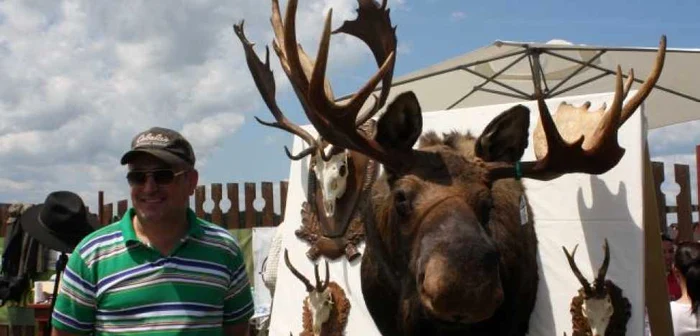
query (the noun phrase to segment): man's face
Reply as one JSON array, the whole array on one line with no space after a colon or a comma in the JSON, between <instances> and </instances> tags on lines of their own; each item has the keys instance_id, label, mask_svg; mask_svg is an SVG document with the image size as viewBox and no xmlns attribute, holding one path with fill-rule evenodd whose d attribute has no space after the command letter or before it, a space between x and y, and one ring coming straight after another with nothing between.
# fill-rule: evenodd
<instances>
[{"instance_id":1,"label":"man's face","mask_svg":"<svg viewBox=\"0 0 700 336\"><path fill-rule=\"evenodd\" d=\"M674 252L674 247L672 242L668 241L663 241L663 249L665 265L667 270L670 270L673 262Z\"/></svg>"},{"instance_id":2,"label":"man's face","mask_svg":"<svg viewBox=\"0 0 700 336\"><path fill-rule=\"evenodd\" d=\"M132 203L141 222L152 223L166 222L176 220L178 216L183 216L185 211L188 206L189 198L194 192L198 178L197 170L187 170L183 168L176 168L170 167L154 157L149 155L139 155L133 159L129 166L129 172L148 172L144 181L130 182L130 191ZM169 173L162 170L168 170L175 174L171 181L156 181Z\"/></svg>"}]
</instances>

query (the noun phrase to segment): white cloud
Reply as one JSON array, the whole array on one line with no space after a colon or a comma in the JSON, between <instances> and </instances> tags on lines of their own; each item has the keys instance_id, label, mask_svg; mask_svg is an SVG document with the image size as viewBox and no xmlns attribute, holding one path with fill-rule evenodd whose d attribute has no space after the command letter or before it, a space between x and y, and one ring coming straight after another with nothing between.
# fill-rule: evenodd
<instances>
[{"instance_id":1,"label":"white cloud","mask_svg":"<svg viewBox=\"0 0 700 336\"><path fill-rule=\"evenodd\" d=\"M455 11L450 14L450 19L453 21L460 21L466 18L466 13L461 11Z\"/></svg>"},{"instance_id":2,"label":"white cloud","mask_svg":"<svg viewBox=\"0 0 700 336\"><path fill-rule=\"evenodd\" d=\"M0 2L0 160L3 164L0 179L0 202L24 201L41 202L50 191L61 189L75 190L94 206L97 190L105 190L110 197L127 198L126 187L118 161L135 133L155 125L173 128L189 136L201 162L206 163L207 157L246 122L252 119L245 116L261 107L259 96L248 71L240 43L233 32L232 25L245 18L247 38L257 43L256 51L261 55L271 39L269 4L262 5L259 0L204 0L172 3L168 1L97 2L86 0L47 0L27 2ZM344 20L356 18L356 0L307 0L299 5L297 17L299 39L310 55L315 55L325 13L330 7L334 9L334 29ZM332 61L329 67L331 74L367 58L367 48L354 38L335 35L332 40ZM271 59L277 78L283 78L274 52ZM278 92L289 92L287 81L277 80ZM388 5L405 6L405 0L395 0Z\"/></svg>"},{"instance_id":3,"label":"white cloud","mask_svg":"<svg viewBox=\"0 0 700 336\"><path fill-rule=\"evenodd\" d=\"M409 54L413 51L413 45L411 41L407 41L403 42L404 41L398 41L397 46L397 53L402 55Z\"/></svg>"}]
</instances>

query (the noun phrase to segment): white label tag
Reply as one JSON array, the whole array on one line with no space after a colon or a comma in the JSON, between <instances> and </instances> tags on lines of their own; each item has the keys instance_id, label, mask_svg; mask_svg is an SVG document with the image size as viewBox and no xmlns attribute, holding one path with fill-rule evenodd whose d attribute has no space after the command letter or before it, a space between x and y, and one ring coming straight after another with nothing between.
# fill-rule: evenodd
<instances>
[{"instance_id":1,"label":"white label tag","mask_svg":"<svg viewBox=\"0 0 700 336\"><path fill-rule=\"evenodd\" d=\"M527 203L526 198L524 194L522 194L520 198L520 217L521 225L524 225L528 223L528 216Z\"/></svg>"}]
</instances>

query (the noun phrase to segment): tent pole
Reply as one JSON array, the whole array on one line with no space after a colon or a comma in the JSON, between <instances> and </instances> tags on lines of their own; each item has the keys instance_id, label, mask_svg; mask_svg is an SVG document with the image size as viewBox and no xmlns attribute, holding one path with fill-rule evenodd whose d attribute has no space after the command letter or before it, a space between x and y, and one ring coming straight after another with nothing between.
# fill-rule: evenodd
<instances>
[{"instance_id":1,"label":"tent pole","mask_svg":"<svg viewBox=\"0 0 700 336\"><path fill-rule=\"evenodd\" d=\"M566 83L571 79L578 74L587 67L602 56L605 52L606 51L601 51L596 54L596 55L592 57L587 61L583 64L579 64L579 66L575 71L571 73L554 86L551 90L552 92L556 91L559 87Z\"/></svg>"},{"instance_id":2,"label":"tent pole","mask_svg":"<svg viewBox=\"0 0 700 336\"><path fill-rule=\"evenodd\" d=\"M662 247L657 202L648 144L645 140L644 157L644 179L643 183L644 193L644 235L645 239L644 248L645 267L644 271L645 299L651 334L657 336L673 335L669 302L664 263L662 253Z\"/></svg>"}]
</instances>

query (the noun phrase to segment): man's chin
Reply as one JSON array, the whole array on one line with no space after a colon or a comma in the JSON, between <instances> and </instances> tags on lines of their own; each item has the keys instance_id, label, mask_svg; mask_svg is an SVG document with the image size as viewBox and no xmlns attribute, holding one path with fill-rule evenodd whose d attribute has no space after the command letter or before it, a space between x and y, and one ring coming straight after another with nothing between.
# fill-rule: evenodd
<instances>
[{"instance_id":1,"label":"man's chin","mask_svg":"<svg viewBox=\"0 0 700 336\"><path fill-rule=\"evenodd\" d=\"M138 210L137 208L136 213L140 222L145 223L149 223L158 222L164 219L164 214L163 212L158 210L144 209Z\"/></svg>"}]
</instances>

